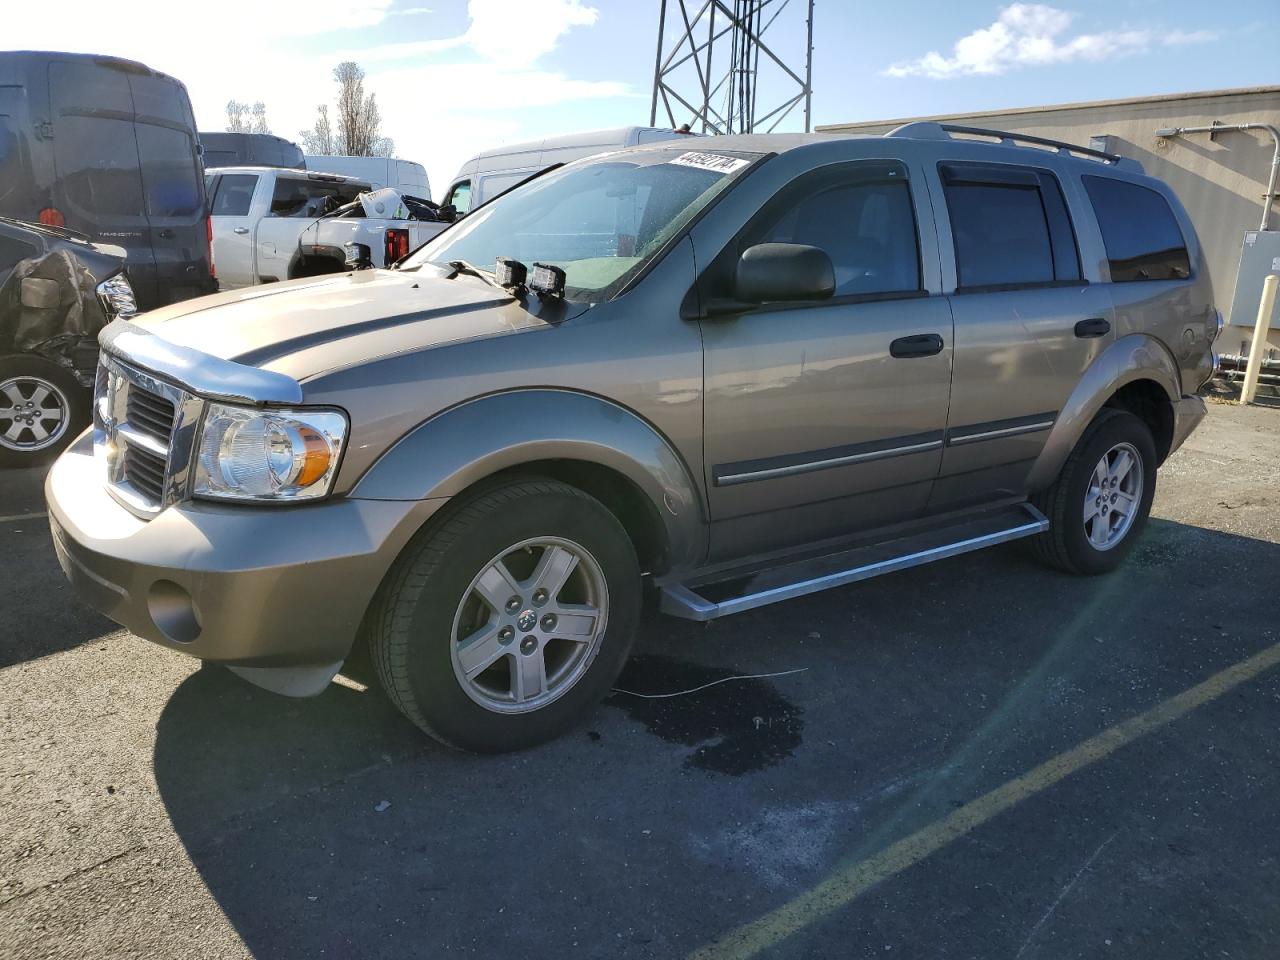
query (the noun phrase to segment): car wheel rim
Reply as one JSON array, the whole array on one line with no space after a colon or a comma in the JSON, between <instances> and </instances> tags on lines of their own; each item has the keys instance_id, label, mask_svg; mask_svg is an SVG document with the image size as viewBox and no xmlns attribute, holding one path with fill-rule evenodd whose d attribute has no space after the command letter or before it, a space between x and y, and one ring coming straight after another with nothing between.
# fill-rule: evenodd
<instances>
[{"instance_id":1,"label":"car wheel rim","mask_svg":"<svg viewBox=\"0 0 1280 960\"><path fill-rule=\"evenodd\" d=\"M55 384L37 376L18 376L0 382L0 447L26 453L34 453L55 446L67 431L69 404L66 394Z\"/></svg>"},{"instance_id":2,"label":"car wheel rim","mask_svg":"<svg viewBox=\"0 0 1280 960\"><path fill-rule=\"evenodd\" d=\"M563 538L541 537L514 544L486 564L465 591L452 623L451 654L456 679L471 699L493 712L510 714L539 710L565 694L580 681L596 656L605 631L608 611L608 590L601 566L583 546Z\"/></svg>"},{"instance_id":3,"label":"car wheel rim","mask_svg":"<svg viewBox=\"0 0 1280 960\"><path fill-rule=\"evenodd\" d=\"M1132 527L1140 507L1144 489L1144 469L1140 455L1132 444L1120 443L1108 450L1098 462L1088 482L1083 508L1083 518L1086 537L1093 548L1102 551L1109 550L1124 540Z\"/></svg>"}]
</instances>

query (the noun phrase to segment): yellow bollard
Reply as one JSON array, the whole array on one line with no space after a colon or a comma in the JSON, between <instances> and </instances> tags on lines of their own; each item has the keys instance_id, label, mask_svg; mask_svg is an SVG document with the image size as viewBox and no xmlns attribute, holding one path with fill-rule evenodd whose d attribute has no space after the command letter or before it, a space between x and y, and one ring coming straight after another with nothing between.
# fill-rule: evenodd
<instances>
[{"instance_id":1,"label":"yellow bollard","mask_svg":"<svg viewBox=\"0 0 1280 960\"><path fill-rule=\"evenodd\" d=\"M1254 331L1239 403L1244 404L1251 403L1255 396L1260 369L1277 293L1277 287L1280 282L1280 275L1274 273L1267 276L1265 280Z\"/></svg>"}]
</instances>

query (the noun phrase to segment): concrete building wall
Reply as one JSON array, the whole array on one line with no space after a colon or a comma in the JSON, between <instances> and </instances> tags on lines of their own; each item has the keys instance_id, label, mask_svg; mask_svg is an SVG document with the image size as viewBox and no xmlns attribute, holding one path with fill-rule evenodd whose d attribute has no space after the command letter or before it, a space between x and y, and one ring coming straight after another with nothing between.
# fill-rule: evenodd
<instances>
[{"instance_id":1,"label":"concrete building wall","mask_svg":"<svg viewBox=\"0 0 1280 960\"><path fill-rule=\"evenodd\" d=\"M1262 199L1272 164L1274 140L1264 131L1219 134L1211 141L1207 133L1162 140L1154 134L1159 128L1261 122L1280 127L1280 86L1272 86L1122 100L819 126L820 131L881 134L912 120L935 120L1040 136L1088 146L1092 137L1109 136L1105 150L1141 161L1147 172L1170 183L1186 207L1206 252L1216 299L1225 316L1230 311L1244 233L1258 229L1262 216ZM1227 318L1233 326L1223 334L1223 352L1236 352L1253 327L1255 316ZM1280 230L1280 204L1272 204L1271 230ZM1280 330L1271 330L1271 346L1280 350Z\"/></svg>"}]
</instances>

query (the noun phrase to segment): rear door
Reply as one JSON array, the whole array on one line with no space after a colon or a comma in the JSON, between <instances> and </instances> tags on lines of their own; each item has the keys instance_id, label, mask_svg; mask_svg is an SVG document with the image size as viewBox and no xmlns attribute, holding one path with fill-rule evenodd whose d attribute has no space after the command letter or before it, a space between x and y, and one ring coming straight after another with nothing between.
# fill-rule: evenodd
<instances>
[{"instance_id":1,"label":"rear door","mask_svg":"<svg viewBox=\"0 0 1280 960\"><path fill-rule=\"evenodd\" d=\"M184 89L170 78L136 74L128 75L136 112L135 132L141 164L141 179L155 270L158 303L170 303L211 292L205 202L202 173L190 107Z\"/></svg>"},{"instance_id":2,"label":"rear door","mask_svg":"<svg viewBox=\"0 0 1280 960\"><path fill-rule=\"evenodd\" d=\"M142 305L154 305L158 300L155 260L152 253L150 227L145 211L137 141L133 123L134 105L127 73L85 60L54 61L47 66L56 176L53 204L63 215L66 226L89 235L92 239L123 247L127 253L126 271Z\"/></svg>"},{"instance_id":3,"label":"rear door","mask_svg":"<svg viewBox=\"0 0 1280 960\"><path fill-rule=\"evenodd\" d=\"M220 286L225 289L248 286L255 282L255 217L251 216L254 196L260 179L257 174L237 173L225 173L217 176L210 204L211 218L213 229L213 250Z\"/></svg>"},{"instance_id":4,"label":"rear door","mask_svg":"<svg viewBox=\"0 0 1280 960\"><path fill-rule=\"evenodd\" d=\"M1104 286L1086 281L1060 179L1050 170L1014 164L943 161L937 168L940 199L947 212L937 220L954 319L954 378L941 472L930 501L931 512L1024 495L1027 477L1071 391L1090 364L1114 338L1112 302Z\"/></svg>"}]
</instances>

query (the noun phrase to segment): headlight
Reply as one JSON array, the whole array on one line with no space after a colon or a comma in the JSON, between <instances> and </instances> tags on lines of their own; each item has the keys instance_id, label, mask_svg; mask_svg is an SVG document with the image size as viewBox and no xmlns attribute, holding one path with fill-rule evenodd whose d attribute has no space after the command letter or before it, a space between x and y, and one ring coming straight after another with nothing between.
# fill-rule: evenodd
<instances>
[{"instance_id":1,"label":"headlight","mask_svg":"<svg viewBox=\"0 0 1280 960\"><path fill-rule=\"evenodd\" d=\"M195 496L218 499L291 502L325 497L331 489L347 429L346 415L332 410L265 410L212 403L207 408L199 448L193 492Z\"/></svg>"},{"instance_id":2,"label":"headlight","mask_svg":"<svg viewBox=\"0 0 1280 960\"><path fill-rule=\"evenodd\" d=\"M96 291L104 308L110 318L131 316L137 312L137 304L133 289L124 273L120 273L97 285Z\"/></svg>"}]
</instances>

